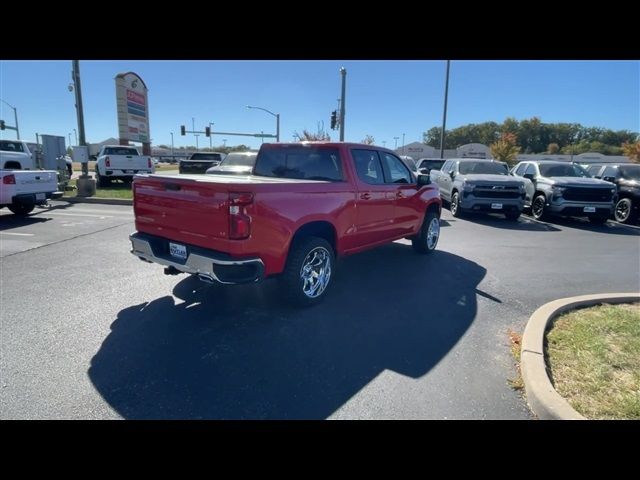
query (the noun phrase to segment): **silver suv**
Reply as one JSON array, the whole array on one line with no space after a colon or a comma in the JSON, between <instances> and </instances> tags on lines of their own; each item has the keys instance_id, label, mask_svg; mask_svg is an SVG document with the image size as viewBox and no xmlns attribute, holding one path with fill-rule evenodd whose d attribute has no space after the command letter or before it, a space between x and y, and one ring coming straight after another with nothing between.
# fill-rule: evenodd
<instances>
[{"instance_id":1,"label":"silver suv","mask_svg":"<svg viewBox=\"0 0 640 480\"><path fill-rule=\"evenodd\" d=\"M443 165L441 170L430 170L431 181L439 186L441 199L449 204L452 215L456 217L460 216L463 212L484 211L495 213L502 213L510 220L518 220L524 206L525 190L524 181L509 176L506 164L492 160L478 159L448 159Z\"/></svg>"},{"instance_id":2,"label":"silver suv","mask_svg":"<svg viewBox=\"0 0 640 480\"><path fill-rule=\"evenodd\" d=\"M511 170L511 176L526 180L526 207L530 207L532 216L539 220L544 220L550 213L566 216L588 217L591 222L598 224L605 223L613 211L616 189L611 183L593 178L589 174L584 168L575 163L556 161L522 161Z\"/></svg>"}]
</instances>

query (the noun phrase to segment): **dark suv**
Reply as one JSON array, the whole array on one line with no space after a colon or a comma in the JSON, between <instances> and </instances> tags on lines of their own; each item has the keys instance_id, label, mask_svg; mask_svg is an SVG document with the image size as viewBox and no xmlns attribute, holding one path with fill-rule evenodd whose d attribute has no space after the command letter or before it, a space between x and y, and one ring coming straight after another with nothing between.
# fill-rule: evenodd
<instances>
[{"instance_id":1,"label":"dark suv","mask_svg":"<svg viewBox=\"0 0 640 480\"><path fill-rule=\"evenodd\" d=\"M613 183L617 186L617 201L614 210L614 216L615 220L621 223L629 223L638 219L638 215L640 204L640 165L636 164L618 164L612 165L601 165L594 174L594 177Z\"/></svg>"},{"instance_id":2,"label":"dark suv","mask_svg":"<svg viewBox=\"0 0 640 480\"><path fill-rule=\"evenodd\" d=\"M179 174L185 174L200 173L204 174L210 168L219 165L224 158L226 154L217 152L200 152L194 153L188 159L179 161Z\"/></svg>"}]
</instances>

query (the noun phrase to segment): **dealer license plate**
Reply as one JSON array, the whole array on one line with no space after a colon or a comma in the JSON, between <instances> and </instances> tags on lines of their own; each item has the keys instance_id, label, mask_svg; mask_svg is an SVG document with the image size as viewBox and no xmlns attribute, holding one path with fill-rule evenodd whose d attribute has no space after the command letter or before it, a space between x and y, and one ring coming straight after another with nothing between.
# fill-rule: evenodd
<instances>
[{"instance_id":1,"label":"dealer license plate","mask_svg":"<svg viewBox=\"0 0 640 480\"><path fill-rule=\"evenodd\" d=\"M170 253L171 255L182 260L186 259L187 255L186 246L178 244L173 243L169 242Z\"/></svg>"},{"instance_id":2,"label":"dealer license plate","mask_svg":"<svg viewBox=\"0 0 640 480\"><path fill-rule=\"evenodd\" d=\"M46 197L45 193L36 193L36 200L45 200L46 198Z\"/></svg>"},{"instance_id":3,"label":"dealer license plate","mask_svg":"<svg viewBox=\"0 0 640 480\"><path fill-rule=\"evenodd\" d=\"M596 208L595 207L591 207L587 206L586 208L585 206L583 211L586 213L594 213L596 212Z\"/></svg>"},{"instance_id":4,"label":"dealer license plate","mask_svg":"<svg viewBox=\"0 0 640 480\"><path fill-rule=\"evenodd\" d=\"M503 204L501 203L492 203L491 205L491 209L501 209L503 208Z\"/></svg>"}]
</instances>

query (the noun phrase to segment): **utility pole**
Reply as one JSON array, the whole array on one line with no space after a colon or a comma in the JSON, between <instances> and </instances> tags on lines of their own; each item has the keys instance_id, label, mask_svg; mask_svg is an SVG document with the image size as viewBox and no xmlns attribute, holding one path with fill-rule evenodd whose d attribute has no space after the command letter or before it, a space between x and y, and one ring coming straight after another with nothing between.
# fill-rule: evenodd
<instances>
[{"instance_id":1,"label":"utility pole","mask_svg":"<svg viewBox=\"0 0 640 480\"><path fill-rule=\"evenodd\" d=\"M74 87L75 92L77 116L79 135L79 146L87 146L86 141L84 123L83 109L81 87L80 73L79 60L73 60L72 63L73 68L72 75L75 88ZM86 178L88 175L88 162L82 162L82 176Z\"/></svg>"},{"instance_id":2,"label":"utility pole","mask_svg":"<svg viewBox=\"0 0 640 480\"><path fill-rule=\"evenodd\" d=\"M346 69L343 67L341 67L340 71L342 78L341 98L340 107L340 141L344 141L345 117L345 107L346 85Z\"/></svg>"},{"instance_id":3,"label":"utility pole","mask_svg":"<svg viewBox=\"0 0 640 480\"><path fill-rule=\"evenodd\" d=\"M450 66L450 60L447 60L446 76L445 89L444 103L443 120L441 135L441 139L440 158L443 159L444 147L446 120L447 107L448 93L449 74Z\"/></svg>"},{"instance_id":4,"label":"utility pole","mask_svg":"<svg viewBox=\"0 0 640 480\"><path fill-rule=\"evenodd\" d=\"M403 133L402 136L402 154L405 155L405 133Z\"/></svg>"}]
</instances>

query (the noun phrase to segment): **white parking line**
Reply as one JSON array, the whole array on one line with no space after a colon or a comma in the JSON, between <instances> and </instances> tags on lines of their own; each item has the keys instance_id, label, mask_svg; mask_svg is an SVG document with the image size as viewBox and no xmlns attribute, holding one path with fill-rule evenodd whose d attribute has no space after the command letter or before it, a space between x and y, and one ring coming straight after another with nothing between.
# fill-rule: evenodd
<instances>
[{"instance_id":1,"label":"white parking line","mask_svg":"<svg viewBox=\"0 0 640 480\"><path fill-rule=\"evenodd\" d=\"M112 218L114 217L110 215L106 215L84 214L66 213L58 212L54 212L48 212L44 213L47 215L58 216L66 216L85 217L102 218L100 219L108 218Z\"/></svg>"},{"instance_id":2,"label":"white parking line","mask_svg":"<svg viewBox=\"0 0 640 480\"><path fill-rule=\"evenodd\" d=\"M33 236L36 234L24 233L6 232L4 232L0 231L0 235L6 235L25 236Z\"/></svg>"}]
</instances>

